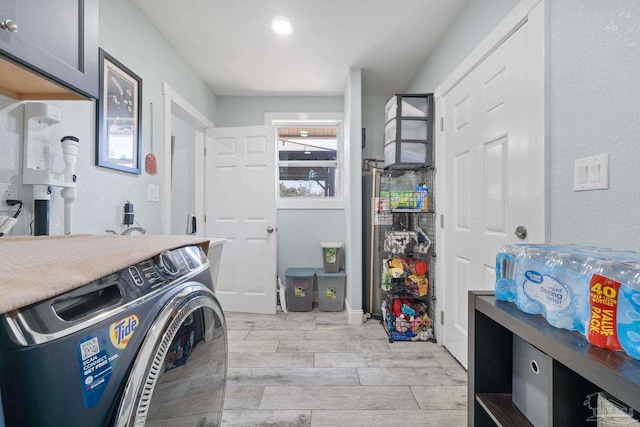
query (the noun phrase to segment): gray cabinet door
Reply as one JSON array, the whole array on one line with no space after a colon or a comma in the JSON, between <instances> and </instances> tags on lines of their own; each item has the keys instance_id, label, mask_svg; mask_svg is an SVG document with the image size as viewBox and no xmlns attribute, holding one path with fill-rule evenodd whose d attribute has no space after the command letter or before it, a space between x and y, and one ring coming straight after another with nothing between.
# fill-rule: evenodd
<instances>
[{"instance_id":1,"label":"gray cabinet door","mask_svg":"<svg viewBox=\"0 0 640 427\"><path fill-rule=\"evenodd\" d=\"M17 25L17 32L0 29L0 55L82 95L93 98L98 98L98 0L3 0L0 4L0 23L10 19Z\"/></svg>"}]
</instances>

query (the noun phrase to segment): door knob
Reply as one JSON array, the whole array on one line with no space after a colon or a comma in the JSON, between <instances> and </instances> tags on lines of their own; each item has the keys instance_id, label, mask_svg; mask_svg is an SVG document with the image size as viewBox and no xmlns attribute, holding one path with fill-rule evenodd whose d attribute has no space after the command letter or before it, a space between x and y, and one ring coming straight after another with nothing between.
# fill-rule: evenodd
<instances>
[{"instance_id":1,"label":"door knob","mask_svg":"<svg viewBox=\"0 0 640 427\"><path fill-rule=\"evenodd\" d=\"M0 23L0 29L5 29L12 32L17 32L18 30L18 25L13 21L9 19L6 20L1 22Z\"/></svg>"},{"instance_id":2,"label":"door knob","mask_svg":"<svg viewBox=\"0 0 640 427\"><path fill-rule=\"evenodd\" d=\"M525 239L527 235L527 231L526 227L522 226L518 226L516 229L514 234L520 239Z\"/></svg>"},{"instance_id":3,"label":"door knob","mask_svg":"<svg viewBox=\"0 0 640 427\"><path fill-rule=\"evenodd\" d=\"M268 226L266 230L268 233L272 233L274 232L274 228L272 226Z\"/></svg>"}]
</instances>

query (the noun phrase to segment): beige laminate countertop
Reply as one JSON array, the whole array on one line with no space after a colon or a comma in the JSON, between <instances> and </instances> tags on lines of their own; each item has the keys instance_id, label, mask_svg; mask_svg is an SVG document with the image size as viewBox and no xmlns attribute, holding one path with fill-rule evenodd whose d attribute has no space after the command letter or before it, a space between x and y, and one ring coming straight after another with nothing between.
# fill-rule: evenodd
<instances>
[{"instance_id":1,"label":"beige laminate countertop","mask_svg":"<svg viewBox=\"0 0 640 427\"><path fill-rule=\"evenodd\" d=\"M200 245L207 253L210 239L189 235L170 236L136 235L125 236L113 235L69 235L67 236L5 236L0 238L0 313L5 313L52 297L82 286L134 264L158 255L161 251L194 244Z\"/></svg>"}]
</instances>

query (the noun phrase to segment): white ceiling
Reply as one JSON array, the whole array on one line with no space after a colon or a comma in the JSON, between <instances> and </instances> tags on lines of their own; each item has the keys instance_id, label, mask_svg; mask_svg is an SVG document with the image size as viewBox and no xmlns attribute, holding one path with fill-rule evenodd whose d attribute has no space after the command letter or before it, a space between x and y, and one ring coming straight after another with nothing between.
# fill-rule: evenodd
<instances>
[{"instance_id":1,"label":"white ceiling","mask_svg":"<svg viewBox=\"0 0 640 427\"><path fill-rule=\"evenodd\" d=\"M181 0L132 0L218 96L261 96L343 95L348 68L362 68L363 95L390 95L405 90L432 50L456 17L466 0ZM272 18L278 15L289 17L295 32L286 36L276 34L270 29Z\"/></svg>"}]
</instances>

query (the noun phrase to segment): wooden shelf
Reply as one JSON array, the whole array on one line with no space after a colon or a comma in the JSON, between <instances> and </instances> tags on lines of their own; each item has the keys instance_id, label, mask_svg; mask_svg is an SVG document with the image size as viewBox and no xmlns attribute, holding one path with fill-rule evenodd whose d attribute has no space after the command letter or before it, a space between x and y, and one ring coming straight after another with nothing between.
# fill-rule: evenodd
<instances>
[{"instance_id":1,"label":"wooden shelf","mask_svg":"<svg viewBox=\"0 0 640 427\"><path fill-rule=\"evenodd\" d=\"M587 419L595 414L586 402L593 396L602 391L609 393L616 402L640 411L640 361L633 358L622 352L615 352L593 346L580 333L552 327L543 316L527 314L519 310L515 304L497 300L491 291L470 291L469 296L469 344L468 413L470 426L513 425L529 425L508 417L524 416L512 402L513 337L518 336L551 358L551 366L547 375L549 383L547 391L549 425L589 425Z\"/></svg>"},{"instance_id":2,"label":"wooden shelf","mask_svg":"<svg viewBox=\"0 0 640 427\"><path fill-rule=\"evenodd\" d=\"M617 395L626 399L626 403L635 408L640 408L640 360L636 360L622 352L616 352L592 346L581 333L552 327L542 316L528 314L519 310L515 304L498 300L493 296L479 296L476 303L476 307L479 312L486 314L508 330L524 339L547 354L556 361L568 367L579 375L603 389L613 388Z\"/></svg>"},{"instance_id":3,"label":"wooden shelf","mask_svg":"<svg viewBox=\"0 0 640 427\"><path fill-rule=\"evenodd\" d=\"M4 59L0 58L0 94L5 95L17 100L86 100L75 93L61 86L31 72Z\"/></svg>"},{"instance_id":4,"label":"wooden shelf","mask_svg":"<svg viewBox=\"0 0 640 427\"><path fill-rule=\"evenodd\" d=\"M476 395L476 399L495 423L500 427L510 427L515 426L526 427L533 426L512 401L512 395L505 393L481 393Z\"/></svg>"}]
</instances>

